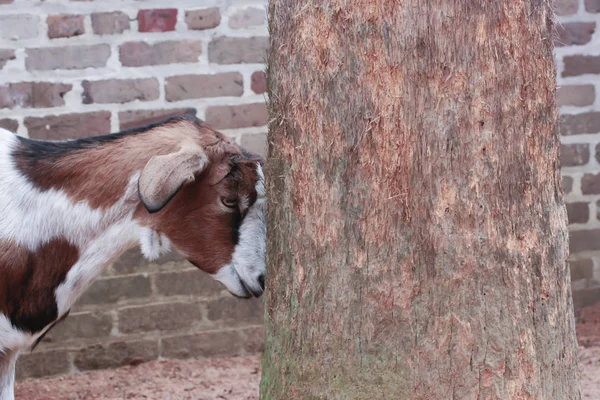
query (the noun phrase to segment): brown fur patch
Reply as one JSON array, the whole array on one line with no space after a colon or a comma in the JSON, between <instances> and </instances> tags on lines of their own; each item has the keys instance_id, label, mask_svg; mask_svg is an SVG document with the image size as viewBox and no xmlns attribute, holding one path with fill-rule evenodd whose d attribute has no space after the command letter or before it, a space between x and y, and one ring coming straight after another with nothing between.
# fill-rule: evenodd
<instances>
[{"instance_id":1,"label":"brown fur patch","mask_svg":"<svg viewBox=\"0 0 600 400\"><path fill-rule=\"evenodd\" d=\"M65 279L69 270L78 261L80 251L66 240L61 238L56 238L39 247L33 252L22 246L6 241L0 242L0 312L8 317L14 326L24 331L36 333L57 319L57 306L55 296L55 290Z\"/></svg>"},{"instance_id":2,"label":"brown fur patch","mask_svg":"<svg viewBox=\"0 0 600 400\"><path fill-rule=\"evenodd\" d=\"M152 156L167 154L178 150L183 142L192 141L205 149L210 159L212 153L221 153L228 151L235 154L240 152L238 146L231 142L222 134L213 130L200 121L188 119L174 119L162 124L157 124L143 130L65 142L22 141L20 146L14 153L17 168L41 190L57 189L65 191L69 197L76 201L86 200L92 208L108 208L117 202L123 194L131 176L136 171L141 170Z\"/></svg>"}]
</instances>

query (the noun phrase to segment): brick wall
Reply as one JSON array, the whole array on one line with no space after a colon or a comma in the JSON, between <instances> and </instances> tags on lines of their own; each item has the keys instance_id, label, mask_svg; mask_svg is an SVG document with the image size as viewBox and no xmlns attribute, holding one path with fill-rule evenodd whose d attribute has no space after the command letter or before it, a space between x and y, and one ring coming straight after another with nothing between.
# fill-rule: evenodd
<instances>
[{"instance_id":1,"label":"brick wall","mask_svg":"<svg viewBox=\"0 0 600 400\"><path fill-rule=\"evenodd\" d=\"M574 302L576 308L592 304L600 301L600 100L597 95L600 89L600 0L556 0L555 7L558 22L555 49L557 68L558 100L561 117L561 161L563 177L563 186L566 196L570 235L570 262Z\"/></svg>"},{"instance_id":2,"label":"brick wall","mask_svg":"<svg viewBox=\"0 0 600 400\"><path fill-rule=\"evenodd\" d=\"M170 2L154 0L0 0L0 126L28 137L46 139L61 139L103 134L142 125L174 114L192 113L235 139L247 148L265 154L266 122L264 63L267 47L266 0L181 0ZM144 261L137 249L124 255L82 297L65 322L55 328L32 354L23 354L18 364L18 379L116 366L161 357L176 358L253 353L261 350L264 332L262 326L262 301L237 300L204 274L176 255L151 263Z\"/></svg>"}]
</instances>

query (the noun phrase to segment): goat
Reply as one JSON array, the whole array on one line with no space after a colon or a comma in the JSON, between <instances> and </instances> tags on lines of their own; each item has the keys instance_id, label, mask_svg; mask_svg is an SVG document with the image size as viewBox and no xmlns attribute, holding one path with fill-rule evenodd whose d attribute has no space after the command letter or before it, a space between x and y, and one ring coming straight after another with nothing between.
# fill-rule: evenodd
<instances>
[{"instance_id":1,"label":"goat","mask_svg":"<svg viewBox=\"0 0 600 400\"><path fill-rule=\"evenodd\" d=\"M128 249L139 245L144 256L152 261L174 248L193 264L223 284L233 295L244 298L261 295L264 289L266 233L264 181L261 158L246 151L217 131L193 117L175 117L146 127L108 135L67 141L40 141L28 139L0 129L0 304L0 400L13 400L15 365L20 351L34 347L55 323L65 318L73 304L107 266Z\"/></svg>"}]
</instances>

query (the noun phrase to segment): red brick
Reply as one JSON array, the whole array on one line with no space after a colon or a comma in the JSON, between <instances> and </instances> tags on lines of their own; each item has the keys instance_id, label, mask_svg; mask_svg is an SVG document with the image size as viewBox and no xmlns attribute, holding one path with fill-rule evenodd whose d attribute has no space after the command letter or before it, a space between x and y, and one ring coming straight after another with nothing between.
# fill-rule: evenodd
<instances>
[{"instance_id":1,"label":"red brick","mask_svg":"<svg viewBox=\"0 0 600 400\"><path fill-rule=\"evenodd\" d=\"M163 65L175 63L196 63L201 53L202 46L202 42L198 40L181 40L179 41L166 41L157 43L152 45L145 42L127 42L120 46L120 60L124 67L135 67L151 65Z\"/></svg>"},{"instance_id":2,"label":"red brick","mask_svg":"<svg viewBox=\"0 0 600 400\"><path fill-rule=\"evenodd\" d=\"M187 25L190 30L203 30L215 28L219 25L221 20L221 16L219 8L207 8L209 9L197 10L190 10L186 11L185 16L185 20Z\"/></svg>"},{"instance_id":3,"label":"red brick","mask_svg":"<svg viewBox=\"0 0 600 400\"><path fill-rule=\"evenodd\" d=\"M251 88L256 94L260 94L265 93L267 89L266 86L266 76L264 72L262 71L257 71L252 74L251 79Z\"/></svg>"},{"instance_id":4,"label":"red brick","mask_svg":"<svg viewBox=\"0 0 600 400\"><path fill-rule=\"evenodd\" d=\"M138 333L154 331L168 331L189 328L202 319L202 305L195 303L169 303L165 304L157 304L138 307L126 308L119 310L118 318L119 322L119 331L122 333Z\"/></svg>"},{"instance_id":5,"label":"red brick","mask_svg":"<svg viewBox=\"0 0 600 400\"><path fill-rule=\"evenodd\" d=\"M0 108L8 108L31 107L32 103L32 83L24 83L13 83L0 86Z\"/></svg>"},{"instance_id":6,"label":"red brick","mask_svg":"<svg viewBox=\"0 0 600 400\"><path fill-rule=\"evenodd\" d=\"M47 17L48 33L48 37L52 39L55 38L64 38L82 35L85 31L84 22L84 15L73 15L61 14L59 15L51 15Z\"/></svg>"},{"instance_id":7,"label":"red brick","mask_svg":"<svg viewBox=\"0 0 600 400\"><path fill-rule=\"evenodd\" d=\"M580 134L591 134L600 132L600 112L585 112L577 115L562 115L561 117L560 134L566 136Z\"/></svg>"},{"instance_id":8,"label":"red brick","mask_svg":"<svg viewBox=\"0 0 600 400\"><path fill-rule=\"evenodd\" d=\"M99 104L121 103L126 103L138 100L143 101L155 100L159 98L159 84L157 78L147 78L143 79L113 79L97 81L83 81L82 84L84 91L82 96L84 104L101 103Z\"/></svg>"},{"instance_id":9,"label":"red brick","mask_svg":"<svg viewBox=\"0 0 600 400\"><path fill-rule=\"evenodd\" d=\"M15 51L11 49L0 49L0 70L4 67L9 60L13 60L16 58Z\"/></svg>"},{"instance_id":10,"label":"red brick","mask_svg":"<svg viewBox=\"0 0 600 400\"><path fill-rule=\"evenodd\" d=\"M251 37L247 38L231 37L219 37L214 39L209 43L208 54L210 63L223 64L250 63L264 63L266 60L269 43L268 37Z\"/></svg>"},{"instance_id":11,"label":"red brick","mask_svg":"<svg viewBox=\"0 0 600 400\"><path fill-rule=\"evenodd\" d=\"M590 230L584 230L570 231L570 253L573 254L585 251L591 251L600 250L600 229L592 229Z\"/></svg>"},{"instance_id":12,"label":"red brick","mask_svg":"<svg viewBox=\"0 0 600 400\"><path fill-rule=\"evenodd\" d=\"M134 341L122 341L105 344L95 344L83 349L76 353L74 361L75 366L82 371L112 368L129 364L133 360L142 360L142 362L154 360L158 358L159 354L158 343L157 339L139 339Z\"/></svg>"},{"instance_id":13,"label":"red brick","mask_svg":"<svg viewBox=\"0 0 600 400\"><path fill-rule=\"evenodd\" d=\"M110 55L110 46L107 44L98 44L94 45L86 45L62 47L38 48L31 48L26 50L27 57L26 60L26 67L28 71L39 70L76 69L82 69L90 67L104 67Z\"/></svg>"},{"instance_id":14,"label":"red brick","mask_svg":"<svg viewBox=\"0 0 600 400\"><path fill-rule=\"evenodd\" d=\"M567 105L582 107L592 105L595 99L595 89L593 85L566 85L568 86L563 86L558 89L558 105L561 106L569 106Z\"/></svg>"},{"instance_id":15,"label":"red brick","mask_svg":"<svg viewBox=\"0 0 600 400\"><path fill-rule=\"evenodd\" d=\"M28 378L33 378L63 374L68 372L70 368L69 356L67 350L41 351L37 350L33 352L22 352L17 362L16 371L16 376L17 380L22 380Z\"/></svg>"},{"instance_id":16,"label":"red brick","mask_svg":"<svg viewBox=\"0 0 600 400\"><path fill-rule=\"evenodd\" d=\"M37 82L32 84L32 106L38 108L61 106L65 104L64 97L72 88L71 84L50 83L42 82Z\"/></svg>"},{"instance_id":17,"label":"red brick","mask_svg":"<svg viewBox=\"0 0 600 400\"><path fill-rule=\"evenodd\" d=\"M8 130L14 133L16 133L19 124L17 120L9 119L0 119L0 128Z\"/></svg>"},{"instance_id":18,"label":"red brick","mask_svg":"<svg viewBox=\"0 0 600 400\"><path fill-rule=\"evenodd\" d=\"M575 261L570 260L569 263L571 276L571 280L574 281L582 279L591 279L593 276L593 261L590 259L582 259L580 260L573 260Z\"/></svg>"},{"instance_id":19,"label":"red brick","mask_svg":"<svg viewBox=\"0 0 600 400\"><path fill-rule=\"evenodd\" d=\"M600 0L584 0L585 9L587 12L594 13L599 13L600 11ZM575 6L575 10L577 9ZM559 1L561 0L556 0ZM562 0L565 1L567 0ZM570 0L573 1L575 0Z\"/></svg>"},{"instance_id":20,"label":"red brick","mask_svg":"<svg viewBox=\"0 0 600 400\"><path fill-rule=\"evenodd\" d=\"M561 150L560 159L562 167L575 166L579 166L584 165L588 163L590 158L590 152L588 144L561 144Z\"/></svg>"},{"instance_id":21,"label":"red brick","mask_svg":"<svg viewBox=\"0 0 600 400\"><path fill-rule=\"evenodd\" d=\"M185 271L154 274L155 286L159 294L165 296L188 295L204 297L218 295L224 289L223 285L216 281L208 275L196 269Z\"/></svg>"},{"instance_id":22,"label":"red brick","mask_svg":"<svg viewBox=\"0 0 600 400\"><path fill-rule=\"evenodd\" d=\"M257 134L244 134L241 139L241 146L245 149L260 155L265 158L266 158L268 150L267 141L267 133L259 133Z\"/></svg>"},{"instance_id":23,"label":"red brick","mask_svg":"<svg viewBox=\"0 0 600 400\"><path fill-rule=\"evenodd\" d=\"M67 114L55 116L37 117L29 117L25 118L24 123L28 130L30 137L35 139L52 140L61 140L73 138L79 138L106 134L110 132L110 112L100 111L102 112L96 112L77 114Z\"/></svg>"},{"instance_id":24,"label":"red brick","mask_svg":"<svg viewBox=\"0 0 600 400\"><path fill-rule=\"evenodd\" d=\"M0 5L6 4L10 4L13 3L14 0L0 0Z\"/></svg>"},{"instance_id":25,"label":"red brick","mask_svg":"<svg viewBox=\"0 0 600 400\"><path fill-rule=\"evenodd\" d=\"M587 223L589 219L589 202L574 202L572 203L567 203L566 206L568 217L569 224L582 223Z\"/></svg>"},{"instance_id":26,"label":"red brick","mask_svg":"<svg viewBox=\"0 0 600 400\"><path fill-rule=\"evenodd\" d=\"M193 357L220 357L227 356L229 357L244 354L243 343L237 331L219 331L217 332L208 332L191 335L178 336L172 337L164 337L162 340L162 352L161 356L169 358L182 359Z\"/></svg>"},{"instance_id":27,"label":"red brick","mask_svg":"<svg viewBox=\"0 0 600 400\"><path fill-rule=\"evenodd\" d=\"M71 314L64 320L56 325L46 336L43 341L48 342L61 342L65 340L91 338L106 337L110 336L113 325L112 317L106 313L83 313L81 314Z\"/></svg>"},{"instance_id":28,"label":"red brick","mask_svg":"<svg viewBox=\"0 0 600 400\"><path fill-rule=\"evenodd\" d=\"M261 299L238 299L231 296L214 300L208 303L207 307L209 320L225 324L229 326L241 323L253 322L258 324L263 323L264 315L264 307Z\"/></svg>"},{"instance_id":29,"label":"red brick","mask_svg":"<svg viewBox=\"0 0 600 400\"><path fill-rule=\"evenodd\" d=\"M568 15L576 13L578 9L578 0L555 0L554 5L556 15Z\"/></svg>"},{"instance_id":30,"label":"red brick","mask_svg":"<svg viewBox=\"0 0 600 400\"><path fill-rule=\"evenodd\" d=\"M563 77L567 77L576 76L587 74L596 74L600 73L600 56L586 55L573 55L563 57L564 67L562 74Z\"/></svg>"},{"instance_id":31,"label":"red brick","mask_svg":"<svg viewBox=\"0 0 600 400\"><path fill-rule=\"evenodd\" d=\"M121 112L119 114L120 130L127 130L155 123L176 116L185 115L192 116L196 116L197 110L194 108L180 108L176 109L148 110L133 110Z\"/></svg>"},{"instance_id":32,"label":"red brick","mask_svg":"<svg viewBox=\"0 0 600 400\"><path fill-rule=\"evenodd\" d=\"M573 177L563 176L562 179L563 190L565 194L569 194L572 190L573 186Z\"/></svg>"},{"instance_id":33,"label":"red brick","mask_svg":"<svg viewBox=\"0 0 600 400\"><path fill-rule=\"evenodd\" d=\"M77 303L78 305L97 304L106 304L115 303L123 299L145 298L151 295L152 291L149 277L141 275L110 278L98 279L92 285L81 297Z\"/></svg>"},{"instance_id":34,"label":"red brick","mask_svg":"<svg viewBox=\"0 0 600 400\"><path fill-rule=\"evenodd\" d=\"M91 15L92 27L94 33L98 35L105 35L118 34L130 29L130 24L129 17L123 12L116 11L114 12L94 13Z\"/></svg>"},{"instance_id":35,"label":"red brick","mask_svg":"<svg viewBox=\"0 0 600 400\"><path fill-rule=\"evenodd\" d=\"M265 24L266 20L266 11L263 9L251 7L241 9L233 13L229 18L229 27L233 29L246 29L251 27L258 26Z\"/></svg>"},{"instance_id":36,"label":"red brick","mask_svg":"<svg viewBox=\"0 0 600 400\"><path fill-rule=\"evenodd\" d=\"M557 38L555 38L555 46L559 47L575 45L582 45L591 41L592 36L595 31L596 26L596 22L574 22L570 23L556 24Z\"/></svg>"},{"instance_id":37,"label":"red brick","mask_svg":"<svg viewBox=\"0 0 600 400\"><path fill-rule=\"evenodd\" d=\"M581 188L582 194L600 194L600 174L585 173L581 179Z\"/></svg>"},{"instance_id":38,"label":"red brick","mask_svg":"<svg viewBox=\"0 0 600 400\"><path fill-rule=\"evenodd\" d=\"M210 125L217 129L233 129L237 128L263 126L266 125L268 117L267 109L265 103L256 103L254 104L248 104L232 106L214 106L206 108L206 122Z\"/></svg>"},{"instance_id":39,"label":"red brick","mask_svg":"<svg viewBox=\"0 0 600 400\"><path fill-rule=\"evenodd\" d=\"M63 97L67 93L72 89L72 85L68 84L62 84L43 82L23 82L19 83L13 83L0 86L0 108L44 108L60 106L65 104Z\"/></svg>"},{"instance_id":40,"label":"red brick","mask_svg":"<svg viewBox=\"0 0 600 400\"><path fill-rule=\"evenodd\" d=\"M159 32L174 31L177 20L177 9L162 9L140 10L138 12L138 20L139 32Z\"/></svg>"},{"instance_id":41,"label":"red brick","mask_svg":"<svg viewBox=\"0 0 600 400\"><path fill-rule=\"evenodd\" d=\"M243 93L243 78L241 74L237 72L228 72L212 75L186 75L170 77L166 79L165 95L167 101L171 102L189 99L226 96L241 96Z\"/></svg>"}]
</instances>

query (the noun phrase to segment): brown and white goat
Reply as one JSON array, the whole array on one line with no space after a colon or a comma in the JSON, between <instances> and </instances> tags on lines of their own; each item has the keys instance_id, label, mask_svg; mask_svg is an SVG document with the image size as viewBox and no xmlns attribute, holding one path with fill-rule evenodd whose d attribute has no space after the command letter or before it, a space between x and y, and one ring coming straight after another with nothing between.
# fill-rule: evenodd
<instances>
[{"instance_id":1,"label":"brown and white goat","mask_svg":"<svg viewBox=\"0 0 600 400\"><path fill-rule=\"evenodd\" d=\"M0 400L13 400L14 370L19 351L33 347L55 323L65 317L77 299L112 261L126 250L138 244L147 259L154 259L174 247L193 264L219 281L233 294L240 297L260 296L264 288L266 228L264 182L260 158L246 152L222 135L196 119L177 117L144 128L98 137L58 142L28 140L0 128L0 309Z\"/></svg>"}]
</instances>

